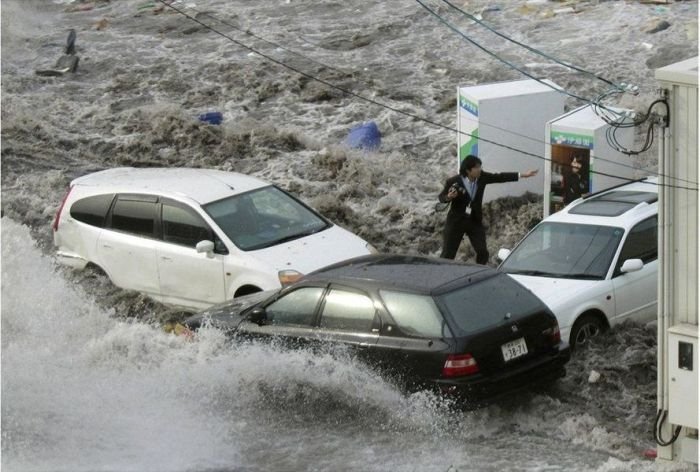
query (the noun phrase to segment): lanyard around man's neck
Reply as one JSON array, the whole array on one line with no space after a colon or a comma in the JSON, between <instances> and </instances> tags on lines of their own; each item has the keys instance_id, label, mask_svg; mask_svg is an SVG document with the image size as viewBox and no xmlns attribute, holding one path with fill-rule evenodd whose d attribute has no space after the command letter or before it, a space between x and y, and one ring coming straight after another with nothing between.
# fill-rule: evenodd
<instances>
[{"instance_id":1,"label":"lanyard around man's neck","mask_svg":"<svg viewBox=\"0 0 700 472\"><path fill-rule=\"evenodd\" d=\"M475 196L477 187L477 180L472 181L467 177L463 177L463 181L465 185L465 187L469 195L471 200L473 200Z\"/></svg>"}]
</instances>

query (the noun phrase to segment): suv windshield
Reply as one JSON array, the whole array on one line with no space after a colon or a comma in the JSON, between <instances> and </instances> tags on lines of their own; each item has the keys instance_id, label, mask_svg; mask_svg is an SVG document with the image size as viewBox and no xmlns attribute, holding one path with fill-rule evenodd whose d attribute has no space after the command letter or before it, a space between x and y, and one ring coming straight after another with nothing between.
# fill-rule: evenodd
<instances>
[{"instance_id":1,"label":"suv windshield","mask_svg":"<svg viewBox=\"0 0 700 472\"><path fill-rule=\"evenodd\" d=\"M624 233L623 228L580 224L547 222L539 225L527 236L502 264L500 269L511 274L516 274L583 279L603 279L607 274L610 264Z\"/></svg>"},{"instance_id":2,"label":"suv windshield","mask_svg":"<svg viewBox=\"0 0 700 472\"><path fill-rule=\"evenodd\" d=\"M263 188L217 201L203 206L204 209L237 247L243 250L254 250L272 246L316 233L330 227L330 224L317 214L283 191L273 186Z\"/></svg>"}]
</instances>

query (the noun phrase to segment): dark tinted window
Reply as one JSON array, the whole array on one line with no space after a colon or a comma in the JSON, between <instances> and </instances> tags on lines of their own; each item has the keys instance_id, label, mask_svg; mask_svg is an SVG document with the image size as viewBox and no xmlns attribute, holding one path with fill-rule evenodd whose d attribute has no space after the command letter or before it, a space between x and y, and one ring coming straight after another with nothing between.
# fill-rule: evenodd
<instances>
[{"instance_id":1,"label":"dark tinted window","mask_svg":"<svg viewBox=\"0 0 700 472\"><path fill-rule=\"evenodd\" d=\"M645 263L651 262L657 258L657 233L658 229L657 217L655 216L639 223L631 229L624 243L616 268L616 275L626 259L640 259Z\"/></svg>"},{"instance_id":2,"label":"dark tinted window","mask_svg":"<svg viewBox=\"0 0 700 472\"><path fill-rule=\"evenodd\" d=\"M358 293L335 289L331 289L326 297L321 320L321 327L331 329L371 332L376 312L373 301L365 295Z\"/></svg>"},{"instance_id":3,"label":"dark tinted window","mask_svg":"<svg viewBox=\"0 0 700 472\"><path fill-rule=\"evenodd\" d=\"M193 210L179 206L167 204L163 204L162 209L162 219L163 237L164 241L194 248L199 241L208 240L212 240L212 235L210 229L204 220Z\"/></svg>"},{"instance_id":4,"label":"dark tinted window","mask_svg":"<svg viewBox=\"0 0 700 472\"><path fill-rule=\"evenodd\" d=\"M304 287L288 293L266 307L267 320L273 324L311 326L313 322L315 310L324 289L316 287Z\"/></svg>"},{"instance_id":5,"label":"dark tinted window","mask_svg":"<svg viewBox=\"0 0 700 472\"><path fill-rule=\"evenodd\" d=\"M499 324L505 319L507 314L511 314L511 319L515 320L525 315L546 309L543 303L530 292L505 274L500 274L490 278L436 297L439 304L443 306L453 321L457 330L456 335L465 335Z\"/></svg>"},{"instance_id":6,"label":"dark tinted window","mask_svg":"<svg viewBox=\"0 0 700 472\"><path fill-rule=\"evenodd\" d=\"M113 208L112 214L111 225L112 229L126 232L138 235L152 237L154 236L154 224L156 212L156 201L146 201L128 198L119 197Z\"/></svg>"},{"instance_id":7,"label":"dark tinted window","mask_svg":"<svg viewBox=\"0 0 700 472\"><path fill-rule=\"evenodd\" d=\"M84 198L75 202L71 207L70 213L73 218L87 224L99 227L104 227L106 215L113 200L115 194L103 194Z\"/></svg>"},{"instance_id":8,"label":"dark tinted window","mask_svg":"<svg viewBox=\"0 0 700 472\"><path fill-rule=\"evenodd\" d=\"M425 295L421 295L409 293L381 290L380 294L390 314L402 331L411 336L439 338L449 334L443 329L444 322L441 314L432 297Z\"/></svg>"}]
</instances>

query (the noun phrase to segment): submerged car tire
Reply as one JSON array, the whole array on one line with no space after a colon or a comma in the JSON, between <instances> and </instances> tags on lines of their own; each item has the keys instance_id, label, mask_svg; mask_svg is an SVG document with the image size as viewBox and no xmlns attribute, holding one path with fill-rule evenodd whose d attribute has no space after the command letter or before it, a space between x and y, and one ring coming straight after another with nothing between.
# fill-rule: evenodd
<instances>
[{"instance_id":1,"label":"submerged car tire","mask_svg":"<svg viewBox=\"0 0 700 472\"><path fill-rule=\"evenodd\" d=\"M578 349L588 345L590 339L598 335L605 330L606 326L599 316L591 314L586 314L582 316L575 322L571 331L570 340L571 348Z\"/></svg>"}]
</instances>

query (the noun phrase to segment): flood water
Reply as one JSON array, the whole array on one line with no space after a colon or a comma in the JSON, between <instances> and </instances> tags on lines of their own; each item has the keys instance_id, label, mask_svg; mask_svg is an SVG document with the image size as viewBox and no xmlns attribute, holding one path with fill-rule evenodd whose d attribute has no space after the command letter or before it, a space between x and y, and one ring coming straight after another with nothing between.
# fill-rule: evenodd
<instances>
[{"instance_id":1,"label":"flood water","mask_svg":"<svg viewBox=\"0 0 700 472\"><path fill-rule=\"evenodd\" d=\"M443 215L432 210L443 181L453 172L457 136L452 132L359 99L280 66L154 2L127 0L80 2L50 1L2 2L2 470L12 471L294 471L298 470L437 471L615 471L698 470L690 466L662 466L642 457L653 444L652 430L656 405L656 332L653 326L626 325L611 331L569 364L568 374L553 390L523 394L476 411L464 411L442 398L423 393L407 395L342 351L315 354L254 344L232 344L215 330L205 331L193 342L163 332L162 322L182 315L142 296L115 288L101 274L73 272L55 265L50 225L69 180L96 170L118 166L181 166L210 167L252 174L282 186L383 251L439 255ZM455 127L455 86L524 78L444 29L416 1L292 0L226 1L177 2L189 15L269 57L362 96L449 127ZM697 54L697 1L658 5L629 1L578 2L468 1L458 5L519 40L591 70L640 86L640 95L623 98L622 105L642 110L657 97L653 69ZM594 97L606 90L602 85L500 41L468 21L450 16L463 30L504 57L580 95ZM493 201L486 209L491 254L518 241L541 213L541 196L527 195ZM342 145L352 125L374 119L382 132L382 148L367 154ZM71 27L77 31L78 72L59 77L41 77L34 70L54 67ZM656 147L634 159L640 174L656 173ZM223 112L221 126L199 123L197 115L210 111ZM664 21L671 26L656 33L647 33L648 25ZM474 258L470 249L463 246L457 258ZM592 370L601 374L597 383L588 382ZM428 3L447 16L450 8Z\"/></svg>"}]
</instances>

